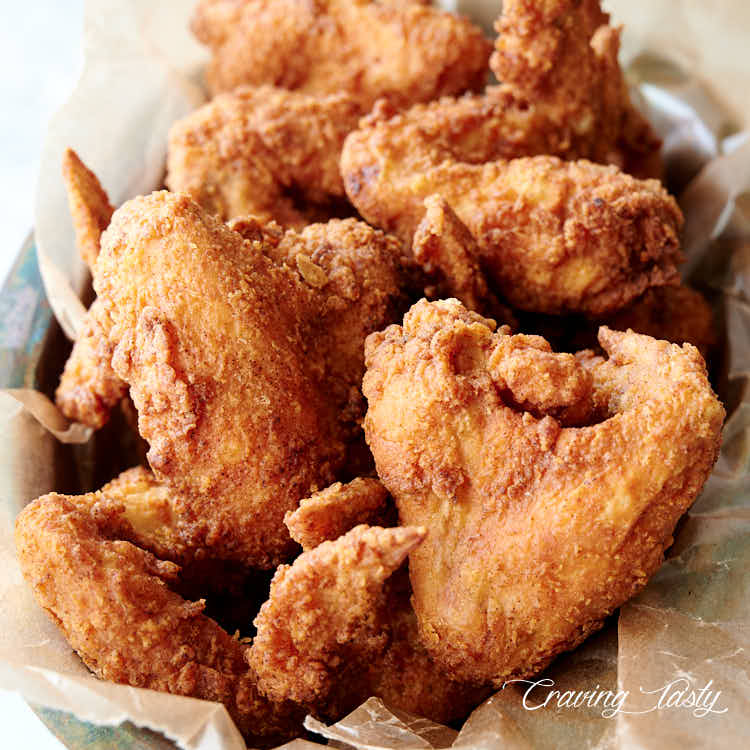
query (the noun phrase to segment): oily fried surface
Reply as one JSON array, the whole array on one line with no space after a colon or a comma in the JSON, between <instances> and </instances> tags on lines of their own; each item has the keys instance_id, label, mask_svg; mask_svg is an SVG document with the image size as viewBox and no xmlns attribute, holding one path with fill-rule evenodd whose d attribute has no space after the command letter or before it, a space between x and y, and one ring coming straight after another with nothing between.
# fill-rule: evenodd
<instances>
[{"instance_id":1,"label":"oily fried surface","mask_svg":"<svg viewBox=\"0 0 750 750\"><path fill-rule=\"evenodd\" d=\"M269 600L261 608L255 622L258 631L247 658L258 679L258 685L264 694L276 702L288 698L304 705L316 705L326 698L337 678L337 668L344 662L378 653L384 648L387 638L382 621L384 605L383 588L385 580L401 565L408 555L424 538L424 528L384 528L359 525L335 541L327 541L304 553L290 566L279 566L273 580Z\"/></svg>"},{"instance_id":2,"label":"oily fried surface","mask_svg":"<svg viewBox=\"0 0 750 750\"><path fill-rule=\"evenodd\" d=\"M294 546L283 521L285 512L296 509L299 499L335 480L358 428L351 420L361 413L362 342L367 334L382 327L398 310L400 271L384 235L352 220L310 229L281 241L278 246L247 241L184 196L162 192L130 201L117 211L105 236L95 278L96 289L112 323L105 333L114 349L113 368L128 384L139 415L139 431L149 444L148 460L158 479L174 491L178 534L195 557L208 557L254 567L271 567L290 555ZM331 343L344 338L345 330L336 331L336 320L346 326L347 344L338 350ZM297 268L279 264L272 254L295 259ZM305 239L316 236L314 253Z\"/></svg>"},{"instance_id":3,"label":"oily fried surface","mask_svg":"<svg viewBox=\"0 0 750 750\"><path fill-rule=\"evenodd\" d=\"M438 195L433 195L424 200L425 214L415 232L412 249L415 261L423 268L428 279L432 282L425 290L425 297L436 299L452 297L457 299L469 309L493 318L502 324L514 326L516 321L512 311L500 302L488 286L480 265L481 252L474 238L445 200Z\"/></svg>"},{"instance_id":4,"label":"oily fried surface","mask_svg":"<svg viewBox=\"0 0 750 750\"><path fill-rule=\"evenodd\" d=\"M679 344L687 342L696 347L707 360L717 344L717 336L714 318L709 304L701 293L685 285L649 289L628 307L608 318L604 323L610 328L623 331L628 329L660 339Z\"/></svg>"},{"instance_id":5,"label":"oily fried surface","mask_svg":"<svg viewBox=\"0 0 750 750\"><path fill-rule=\"evenodd\" d=\"M77 245L81 256L88 266L93 269L100 247L100 236L110 222L114 209L96 176L89 170L72 149L66 149L63 158L62 173L68 197L70 211L75 232Z\"/></svg>"},{"instance_id":6,"label":"oily fried surface","mask_svg":"<svg viewBox=\"0 0 750 750\"><path fill-rule=\"evenodd\" d=\"M446 97L401 111L385 102L378 103L368 128L377 123L377 131L400 161L407 159L413 170L421 172L446 160L476 164L525 156L554 155L570 161L583 158L596 162L613 164L638 177L660 177L659 141L644 118L632 107L617 59L619 32L606 25L608 16L600 11L598 0L547 0L543 3L526 0L512 0L503 4L503 12L497 24L499 32L492 66L502 84L488 87L483 94Z\"/></svg>"},{"instance_id":7,"label":"oily fried surface","mask_svg":"<svg viewBox=\"0 0 750 750\"><path fill-rule=\"evenodd\" d=\"M294 511L286 514L284 521L293 539L300 544L305 551L311 550L326 540L335 540L359 524L382 525L388 516L388 493L377 478L359 477L346 484L338 482L301 500L299 507Z\"/></svg>"},{"instance_id":8,"label":"oily fried surface","mask_svg":"<svg viewBox=\"0 0 750 750\"><path fill-rule=\"evenodd\" d=\"M537 341L518 347L513 339L455 301L421 302L412 308L403 323L367 338L367 371L363 387L369 406L364 428L382 481L395 499L402 525L425 524L429 535L411 555L409 567L421 637L431 656L456 679L500 686L507 677L533 675L564 650L572 648L602 624L605 617L641 588L662 561L676 522L696 497L711 470L718 451L724 411L708 383L703 360L691 345L681 347L641 335L600 329L600 342L610 359L551 354ZM579 427L565 427L552 415L562 409L577 409ZM527 377L515 382L519 355Z\"/></svg>"},{"instance_id":9,"label":"oily fried surface","mask_svg":"<svg viewBox=\"0 0 750 750\"><path fill-rule=\"evenodd\" d=\"M111 411L128 393L128 386L114 371L111 366L113 347L104 333L109 324L103 307L99 301L95 301L88 312L82 329L67 361L55 397L56 403L61 412L70 420L82 423L95 429L101 428L109 419Z\"/></svg>"},{"instance_id":10,"label":"oily fried surface","mask_svg":"<svg viewBox=\"0 0 750 750\"><path fill-rule=\"evenodd\" d=\"M302 201L322 206L345 196L339 169L340 152L345 136L356 127L360 112L357 99L345 93L315 96L268 86L248 87L221 95L173 125L169 140L167 185L172 191L188 193L205 209L225 220L250 213L263 221L276 220L283 226L300 228L310 222L309 212L299 205Z\"/></svg>"},{"instance_id":11,"label":"oily fried surface","mask_svg":"<svg viewBox=\"0 0 750 750\"><path fill-rule=\"evenodd\" d=\"M204 601L187 601L168 588L176 581L179 568L121 539L120 533L127 533L127 523L122 516L122 507L104 492L76 498L52 494L37 499L20 514L16 523L16 543L21 568L39 603L45 608L89 668L101 678L116 682L224 703L241 732L251 744L273 745L298 733L303 713L289 704L274 704L261 696L243 658L244 647L204 614Z\"/></svg>"},{"instance_id":12,"label":"oily fried surface","mask_svg":"<svg viewBox=\"0 0 750 750\"><path fill-rule=\"evenodd\" d=\"M268 245L266 252L278 263L285 263L306 288L314 290L308 319L309 331L306 337L307 367L318 372L322 390L336 406L340 428L353 440L362 434L358 424L366 409L361 392L361 381L364 374L364 341L368 335L400 317L409 305L400 287L406 282L404 253L401 245L396 239L352 218L312 224L300 231L288 230L276 245Z\"/></svg>"},{"instance_id":13,"label":"oily fried surface","mask_svg":"<svg viewBox=\"0 0 750 750\"><path fill-rule=\"evenodd\" d=\"M191 23L195 37L212 49L213 57L205 74L209 87L215 93L234 89L242 85L270 84L315 95L345 92L358 99L362 112L368 111L377 98L386 97L401 106L481 87L486 77L486 67L491 47L480 31L468 21L419 2L386 2L339 0L201 0Z\"/></svg>"},{"instance_id":14,"label":"oily fried surface","mask_svg":"<svg viewBox=\"0 0 750 750\"><path fill-rule=\"evenodd\" d=\"M398 235L408 245L425 214L424 199L436 193L446 201L477 242L486 274L513 307L538 312L580 312L598 316L622 308L651 286L677 282L676 263L681 260L678 235L683 219L677 204L657 180L638 180L614 168L585 161L567 162L546 155L478 165L447 161L424 168L419 153L411 155L391 142L375 121L348 136L342 156L342 170L348 195L364 219Z\"/></svg>"},{"instance_id":15,"label":"oily fried surface","mask_svg":"<svg viewBox=\"0 0 750 750\"><path fill-rule=\"evenodd\" d=\"M618 62L619 30L608 25L610 16L602 11L598 0L506 0L496 26L498 34L490 65L501 84L497 91L501 99L512 96L506 128L516 150L513 156L547 153L568 159L585 158L598 162L614 164L628 172L644 176L660 176L659 154L660 142L645 119L631 104L626 83Z\"/></svg>"},{"instance_id":16,"label":"oily fried surface","mask_svg":"<svg viewBox=\"0 0 750 750\"><path fill-rule=\"evenodd\" d=\"M439 671L420 642L416 619L409 600L411 591L405 569L399 567L406 557L424 538L424 529L357 526L346 534L302 554L291 566L281 566L274 579L269 598L256 619L258 633L248 653L248 661L255 670L261 691L277 700L293 698L327 719L344 715L372 695L380 697L390 705L443 723L465 716L484 696L486 692L457 683Z\"/></svg>"}]
</instances>

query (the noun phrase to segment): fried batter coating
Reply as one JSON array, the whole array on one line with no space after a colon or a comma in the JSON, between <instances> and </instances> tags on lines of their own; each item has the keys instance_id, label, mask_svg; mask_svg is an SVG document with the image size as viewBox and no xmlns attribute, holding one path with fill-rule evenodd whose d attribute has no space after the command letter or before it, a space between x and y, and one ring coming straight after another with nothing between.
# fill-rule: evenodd
<instances>
[{"instance_id":1,"label":"fried batter coating","mask_svg":"<svg viewBox=\"0 0 750 750\"><path fill-rule=\"evenodd\" d=\"M506 104L507 115L501 149L512 143L516 153L497 154L494 158L551 153L566 159L586 158L593 161L614 164L629 173L650 177L660 175L659 140L644 117L632 105L624 77L618 62L620 30L609 26L609 15L602 11L598 0L504 0L502 14L496 23L498 35L490 64L501 85L496 92Z\"/></svg>"},{"instance_id":2,"label":"fried batter coating","mask_svg":"<svg viewBox=\"0 0 750 750\"><path fill-rule=\"evenodd\" d=\"M301 702L323 717L339 717L373 695L380 697L391 706L444 722L463 717L486 693L455 682L439 671L419 641L416 619L409 601L410 589L405 571L396 571L407 556L424 538L423 528L384 528L357 526L348 533L302 554L291 566L282 566L274 577L268 602L263 605L255 623L259 631L246 657L258 676L258 684L263 693L277 700L288 698Z\"/></svg>"},{"instance_id":3,"label":"fried batter coating","mask_svg":"<svg viewBox=\"0 0 750 750\"><path fill-rule=\"evenodd\" d=\"M677 521L694 500L708 476L718 453L724 410L707 381L704 361L692 345L681 347L641 335L600 328L599 341L610 358L546 354L532 361L507 333L453 301L415 304L403 324L369 336L366 346L367 371L363 386L369 405L364 427L381 479L396 501L402 525L423 524L429 531L424 543L411 554L409 567L421 637L431 656L456 679L500 686L507 678L534 675L563 650L571 649L602 625L607 615L642 588L661 563ZM591 412L583 427L564 427L551 415L563 405L577 406L583 396ZM526 370L525 382L510 376L518 366ZM534 401L537 415L524 410L523 401ZM562 398L551 400L560 382Z\"/></svg>"},{"instance_id":4,"label":"fried batter coating","mask_svg":"<svg viewBox=\"0 0 750 750\"><path fill-rule=\"evenodd\" d=\"M540 156L476 165L446 161L439 165L422 168L420 155L401 151L375 123L349 135L342 154L342 170L348 195L366 221L395 233L408 245L425 214L424 199L435 194L442 196L478 243L482 264L491 281L514 308L549 313L580 312L599 316L622 308L650 287L677 282L676 264L682 259L678 235L684 219L675 201L656 180L638 180L614 168L585 161L564 162L554 157Z\"/></svg>"},{"instance_id":5,"label":"fried batter coating","mask_svg":"<svg viewBox=\"0 0 750 750\"><path fill-rule=\"evenodd\" d=\"M74 150L69 148L64 152L62 170L78 248L81 256L92 271L100 248L100 237L110 222L114 209L95 174L85 166Z\"/></svg>"},{"instance_id":6,"label":"fried batter coating","mask_svg":"<svg viewBox=\"0 0 750 750\"><path fill-rule=\"evenodd\" d=\"M55 397L57 406L68 419L98 429L109 421L111 411L128 393L128 385L112 370L111 359L114 348L104 333L109 324L106 313L100 302L96 299L89 309L82 329L67 361Z\"/></svg>"},{"instance_id":7,"label":"fried batter coating","mask_svg":"<svg viewBox=\"0 0 750 750\"><path fill-rule=\"evenodd\" d=\"M248 241L208 214L186 196L162 192L131 200L117 211L104 238L94 284L112 325L105 333L114 349L112 367L128 384L139 415L139 431L149 444L148 460L157 478L172 490L179 513L174 528L191 554L253 567L271 568L292 554L294 545L283 522L284 514L297 507L299 499L335 480L359 427L352 421L362 414L361 381L364 337L393 319L401 307L401 273L391 240L354 219L309 227L301 234L285 235L277 247ZM280 258L295 257L296 269L273 260L274 253Z\"/></svg>"},{"instance_id":8,"label":"fried batter coating","mask_svg":"<svg viewBox=\"0 0 750 750\"><path fill-rule=\"evenodd\" d=\"M480 251L476 241L445 200L438 195L433 195L424 200L425 214L415 233L412 248L414 258L434 283L424 290L427 298L457 298L469 309L491 317L504 324L515 326L516 320L511 310L500 302L488 286L480 265Z\"/></svg>"},{"instance_id":9,"label":"fried batter coating","mask_svg":"<svg viewBox=\"0 0 750 750\"><path fill-rule=\"evenodd\" d=\"M346 484L338 482L301 500L299 507L295 511L286 513L284 521L293 539L301 545L304 551L310 550L327 540L335 540L359 524L383 525L388 515L388 494L380 481L374 478L359 477Z\"/></svg>"},{"instance_id":10,"label":"fried batter coating","mask_svg":"<svg viewBox=\"0 0 750 750\"><path fill-rule=\"evenodd\" d=\"M303 713L292 704L270 702L257 691L254 678L244 659L244 646L203 613L204 601L187 601L168 588L177 581L179 568L127 542L119 535L129 533L122 506L101 493L76 498L53 494L41 497L29 505L16 520L16 543L21 568L39 603L44 607L89 668L101 678L138 687L222 702L249 743L270 746L299 733Z\"/></svg>"},{"instance_id":11,"label":"fried batter coating","mask_svg":"<svg viewBox=\"0 0 750 750\"><path fill-rule=\"evenodd\" d=\"M232 90L242 85L270 84L318 96L346 91L359 101L362 112L369 111L377 98L386 97L399 107L481 87L485 80L491 46L480 30L467 20L417 2L380 2L364 0L200 0L193 19L192 30L198 40L210 47L213 54L205 78L213 93Z\"/></svg>"},{"instance_id":12,"label":"fried batter coating","mask_svg":"<svg viewBox=\"0 0 750 750\"><path fill-rule=\"evenodd\" d=\"M339 168L340 153L345 136L356 128L360 113L358 102L350 95L338 93L320 97L267 86L247 87L218 97L173 125L170 132L166 184L172 191L188 193L205 209L225 220L250 213L262 221L274 220L287 227L301 228L311 222L307 213L297 205L301 200L322 206L345 195Z\"/></svg>"},{"instance_id":13,"label":"fried batter coating","mask_svg":"<svg viewBox=\"0 0 750 750\"><path fill-rule=\"evenodd\" d=\"M607 26L608 16L600 11L597 0L547 0L543 3L526 0L510 0L503 4L503 13L497 24L499 32L492 66L502 85L488 87L483 94L446 97L402 111L381 101L365 127L374 128L391 149L422 172L447 160L475 164L535 155L554 155L567 160L583 159L613 164L638 177L660 177L660 142L642 116L632 106L617 58L620 31Z\"/></svg>"},{"instance_id":14,"label":"fried batter coating","mask_svg":"<svg viewBox=\"0 0 750 750\"><path fill-rule=\"evenodd\" d=\"M610 328L623 331L628 329L660 339L679 344L687 342L696 347L706 360L717 345L718 337L715 323L711 308L703 295L699 292L685 285L649 289L628 307L608 318L603 323Z\"/></svg>"},{"instance_id":15,"label":"fried batter coating","mask_svg":"<svg viewBox=\"0 0 750 750\"><path fill-rule=\"evenodd\" d=\"M110 364L112 348L102 335L104 311L101 305L94 302L89 309L81 331L65 366L55 397L58 408L70 420L98 429L108 422L112 408L127 395L127 386L113 371ZM64 155L62 171L68 195L69 205L79 251L92 272L100 250L101 235L108 225L114 210L96 175L88 169L72 149L67 149Z\"/></svg>"},{"instance_id":16,"label":"fried batter coating","mask_svg":"<svg viewBox=\"0 0 750 750\"><path fill-rule=\"evenodd\" d=\"M262 606L255 623L258 632L248 653L248 661L257 676L259 688L269 698L276 701L287 699L306 705L318 705L327 697L342 661L368 657L382 651L388 639L381 620L384 601L383 588L386 579L401 566L408 554L422 542L426 532L420 528L382 528L359 525L335 541L328 541L303 554L290 566L279 566L272 582L269 600Z\"/></svg>"},{"instance_id":17,"label":"fried batter coating","mask_svg":"<svg viewBox=\"0 0 750 750\"><path fill-rule=\"evenodd\" d=\"M121 517L129 524L128 533L124 538L160 558L175 562L189 558L184 541L175 531L177 510L173 496L168 487L157 481L152 472L142 465L127 470L101 488L99 492L76 499L76 504L82 506L87 499L95 500L102 497L108 498L121 508Z\"/></svg>"}]
</instances>

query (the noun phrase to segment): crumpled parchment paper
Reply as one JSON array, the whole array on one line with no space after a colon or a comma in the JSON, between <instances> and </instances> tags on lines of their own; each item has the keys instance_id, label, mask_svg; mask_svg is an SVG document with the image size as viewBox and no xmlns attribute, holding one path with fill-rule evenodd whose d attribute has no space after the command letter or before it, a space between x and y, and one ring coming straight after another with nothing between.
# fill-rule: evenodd
<instances>
[{"instance_id":1,"label":"crumpled parchment paper","mask_svg":"<svg viewBox=\"0 0 750 750\"><path fill-rule=\"evenodd\" d=\"M709 294L726 335L725 357L718 371L718 384L729 413L721 456L707 486L679 528L667 562L640 595L624 606L603 630L532 681L511 684L477 708L459 731L387 708L374 698L330 728L309 717L305 726L336 747L379 748L469 748L473 750L677 748L747 746L750 734L750 511L750 139L745 132L726 137L750 126L750 103L745 94L749 73L744 62L750 7L741 0L726 0L708 5L697 0L610 0L605 7L627 26L623 51L643 106L664 139L668 177L686 215L684 275ZM74 95L52 121L44 155L37 199L36 230L40 268L52 307L66 335L75 337L83 315L89 277L76 251L60 171L62 149L72 145L98 174L115 204L161 185L168 127L205 100L198 77L207 55L190 37L187 24L194 2L176 0L89 0L86 9L86 67ZM245 745L222 705L103 682L92 677L36 603L22 579L13 548L12 522L24 503L59 486L65 470L60 441L76 444L86 440L90 432L66 422L43 395L27 391L0 391L0 558L5 574L0 581L0 687L16 690L35 703L67 711L95 724L114 725L126 720L163 733L184 748L242 749ZM444 2L474 16L490 30L499 2ZM313 750L319 744L300 739L283 746L295 750Z\"/></svg>"}]
</instances>

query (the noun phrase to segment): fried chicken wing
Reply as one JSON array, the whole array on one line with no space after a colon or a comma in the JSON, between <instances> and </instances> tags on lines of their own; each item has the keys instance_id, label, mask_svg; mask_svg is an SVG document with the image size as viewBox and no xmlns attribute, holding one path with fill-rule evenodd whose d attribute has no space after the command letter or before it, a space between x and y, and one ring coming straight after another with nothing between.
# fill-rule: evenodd
<instances>
[{"instance_id":1,"label":"fried chicken wing","mask_svg":"<svg viewBox=\"0 0 750 750\"><path fill-rule=\"evenodd\" d=\"M50 494L33 501L19 516L16 523L16 543L21 568L39 603L44 607L89 668L101 678L140 687L222 702L249 743L270 746L299 734L303 711L289 703L273 703L262 696L244 659L245 647L204 614L204 601L187 601L169 588L178 580L179 568L122 539L122 535L131 533L121 505L102 492L79 498Z\"/></svg>"},{"instance_id":2,"label":"fried chicken wing","mask_svg":"<svg viewBox=\"0 0 750 750\"><path fill-rule=\"evenodd\" d=\"M374 478L359 477L346 484L338 482L301 500L299 507L295 510L286 514L284 521L293 539L301 545L304 551L311 550L326 540L335 540L356 526L363 524L380 526L393 524L382 523L389 517L388 494L380 481Z\"/></svg>"},{"instance_id":3,"label":"fried chicken wing","mask_svg":"<svg viewBox=\"0 0 750 750\"><path fill-rule=\"evenodd\" d=\"M717 345L718 337L715 323L711 308L703 295L699 292L685 285L649 289L629 306L606 319L603 324L615 330L623 331L628 329L657 338L680 344L687 342L696 347L706 360Z\"/></svg>"},{"instance_id":4,"label":"fried chicken wing","mask_svg":"<svg viewBox=\"0 0 750 750\"><path fill-rule=\"evenodd\" d=\"M98 429L108 422L111 411L128 393L128 385L112 370L111 361L113 347L104 333L109 324L104 308L99 301L95 301L89 309L82 329L67 361L55 397L57 406L68 419Z\"/></svg>"},{"instance_id":5,"label":"fried chicken wing","mask_svg":"<svg viewBox=\"0 0 750 750\"><path fill-rule=\"evenodd\" d=\"M94 302L91 306L64 370L55 397L58 408L69 419L99 430L109 419L111 410L127 396L127 385L116 375L111 366L112 347L102 334L105 314L102 306ZM63 158L63 175L79 252L93 273L100 246L101 235L110 222L114 209L95 174L89 170L72 149L67 149Z\"/></svg>"},{"instance_id":6,"label":"fried chicken wing","mask_svg":"<svg viewBox=\"0 0 750 750\"><path fill-rule=\"evenodd\" d=\"M311 211L300 204L303 200L322 211L328 203L346 198L338 165L345 136L356 128L360 113L358 102L353 96L342 93L317 96L266 86L254 88L247 87L221 95L173 125L170 132L166 184L172 191L188 193L205 209L225 220L250 213L262 221L276 220L282 226L300 228L311 222Z\"/></svg>"},{"instance_id":7,"label":"fried chicken wing","mask_svg":"<svg viewBox=\"0 0 750 750\"><path fill-rule=\"evenodd\" d=\"M677 204L657 180L638 180L614 168L585 161L567 162L546 155L478 165L445 161L437 166L424 167L419 153L411 155L392 143L376 122L348 136L342 155L342 171L349 197L366 220L398 235L408 246L425 214L424 200L435 193L445 200L479 245L482 265L490 280L514 308L548 313L579 312L599 316L619 309L651 287L678 282L676 263L682 260L678 236L683 220Z\"/></svg>"},{"instance_id":8,"label":"fried chicken wing","mask_svg":"<svg viewBox=\"0 0 750 750\"><path fill-rule=\"evenodd\" d=\"M701 355L690 344L681 347L641 335L600 329L599 340L609 357L554 355L538 342L521 342L452 300L414 305L401 325L369 336L366 346L367 371L363 386L369 406L364 428L382 481L396 501L402 525L424 525L429 532L423 544L411 554L409 568L421 638L431 656L456 679L499 686L508 678L536 674L560 652L574 647L602 624L607 615L642 588L661 563L677 521L694 500L713 466L719 447L724 410L710 387ZM579 427L565 427L554 417L562 407L578 409ZM529 356L529 345L543 356Z\"/></svg>"},{"instance_id":9,"label":"fried chicken wing","mask_svg":"<svg viewBox=\"0 0 750 750\"><path fill-rule=\"evenodd\" d=\"M506 0L496 26L498 34L490 64L501 84L496 93L506 103L507 115L501 148L512 143L516 156L546 153L569 159L585 158L597 162L614 164L627 172L648 177L660 176L659 141L646 120L632 105L625 80L618 62L620 30L609 26L609 15L602 11L599 0ZM510 153L494 156L508 158Z\"/></svg>"},{"instance_id":10,"label":"fried chicken wing","mask_svg":"<svg viewBox=\"0 0 750 750\"><path fill-rule=\"evenodd\" d=\"M511 310L500 302L494 293L489 289L480 265L481 254L476 241L445 200L438 195L433 195L424 200L425 214L415 232L412 248L414 258L432 282L424 291L427 298L442 298L451 297L459 299L467 308L491 317L503 324L515 326L517 321Z\"/></svg>"},{"instance_id":11,"label":"fried chicken wing","mask_svg":"<svg viewBox=\"0 0 750 750\"><path fill-rule=\"evenodd\" d=\"M302 234L285 235L276 247L247 241L184 196L162 192L129 201L115 213L97 263L95 286L110 323L106 335L114 351L111 365L128 386L139 415L139 431L149 444L148 460L157 478L175 494L176 532L192 554L254 567L273 567L295 549L282 518L311 492L335 480L359 427L352 421L362 414L361 382L364 337L394 318L401 306L399 261L391 239L355 220L308 227ZM293 256L296 266L285 263Z\"/></svg>"},{"instance_id":12,"label":"fried chicken wing","mask_svg":"<svg viewBox=\"0 0 750 750\"><path fill-rule=\"evenodd\" d=\"M100 237L110 222L114 208L95 174L86 167L74 150L69 148L64 152L62 170L65 184L79 252L89 268L93 269L100 247Z\"/></svg>"},{"instance_id":13,"label":"fried chicken wing","mask_svg":"<svg viewBox=\"0 0 750 750\"><path fill-rule=\"evenodd\" d=\"M620 31L607 26L608 16L600 11L598 0L547 0L543 3L526 0L511 0L503 4L503 12L497 24L499 33L492 65L501 85L489 86L483 94L444 98L402 110L380 101L370 122L395 153L403 156L421 172L446 160L474 164L538 155L554 155L567 160L583 159L613 164L638 177L660 177L661 171L659 154L660 142L644 119L632 106L617 58Z\"/></svg>"},{"instance_id":14,"label":"fried chicken wing","mask_svg":"<svg viewBox=\"0 0 750 750\"><path fill-rule=\"evenodd\" d=\"M265 696L277 701L289 699L304 705L318 706L328 695L342 661L373 656L384 649L387 639L382 620L384 607L384 583L393 572L398 569L411 551L423 541L425 533L421 528L382 528L359 525L335 541L327 541L300 556L291 566L279 566L273 580L269 600L262 606L255 623L258 632L248 653L248 661L258 678L258 684Z\"/></svg>"},{"instance_id":15,"label":"fried chicken wing","mask_svg":"<svg viewBox=\"0 0 750 750\"><path fill-rule=\"evenodd\" d=\"M400 567L406 556L424 540L423 528L384 528L357 526L348 533L302 554L291 566L281 566L274 579L269 598L256 619L258 633L247 656L258 678L258 684L264 694L278 700L292 698L324 717L340 717L371 696L379 696L393 707L445 722L464 716L483 698L486 692L462 685L441 674L420 643L414 614L409 602L410 586Z\"/></svg>"},{"instance_id":16,"label":"fried chicken wing","mask_svg":"<svg viewBox=\"0 0 750 750\"><path fill-rule=\"evenodd\" d=\"M439 10L421 2L378 2L367 0L240 0L203 0L198 4L191 27L197 39L210 47L213 55L206 74L209 87L214 93L231 90L243 85L270 84L319 96L344 91L358 99L362 113L368 111L377 98L387 97L400 106L481 87L485 80L491 46L479 30L467 20Z\"/></svg>"}]
</instances>

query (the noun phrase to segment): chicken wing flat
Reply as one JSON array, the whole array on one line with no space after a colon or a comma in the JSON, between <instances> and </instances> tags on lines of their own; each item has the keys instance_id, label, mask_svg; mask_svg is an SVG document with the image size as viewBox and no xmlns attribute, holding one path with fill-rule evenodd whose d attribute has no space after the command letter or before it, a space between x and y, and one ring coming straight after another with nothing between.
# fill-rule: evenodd
<instances>
[{"instance_id":1,"label":"chicken wing flat","mask_svg":"<svg viewBox=\"0 0 750 750\"><path fill-rule=\"evenodd\" d=\"M402 111L386 102L379 102L370 125L377 123L377 132L393 151L424 171L447 160L475 164L526 156L553 155L569 160L581 159L612 164L638 177L660 177L660 142L642 116L632 106L617 59L619 31L607 25L608 16L600 10L598 0L546 0L542 3L529 0L510 0L503 4L503 12L497 24L499 33L492 65L502 84L488 87L482 94L443 98Z\"/></svg>"},{"instance_id":2,"label":"chicken wing flat","mask_svg":"<svg viewBox=\"0 0 750 750\"><path fill-rule=\"evenodd\" d=\"M318 207L321 212L328 203L346 198L339 170L340 153L345 136L356 128L360 113L357 100L353 96L342 93L318 96L266 86L247 87L221 95L173 125L170 133L166 184L172 191L187 193L207 210L225 220L251 213L261 221L275 220L283 226L301 228L312 221L303 203Z\"/></svg>"},{"instance_id":3,"label":"chicken wing flat","mask_svg":"<svg viewBox=\"0 0 750 750\"><path fill-rule=\"evenodd\" d=\"M483 270L513 308L551 313L578 312L599 316L622 308L650 287L678 282L676 263L682 260L678 235L684 219L675 201L656 180L638 180L615 168L586 161L566 162L551 156L528 157L479 165L446 161L436 166L425 166L420 154L401 150L374 121L348 136L342 155L342 170L348 195L365 220L396 234L409 246L425 213L424 199L435 194L445 200L478 243Z\"/></svg>"},{"instance_id":4,"label":"chicken wing flat","mask_svg":"<svg viewBox=\"0 0 750 750\"><path fill-rule=\"evenodd\" d=\"M410 557L409 568L421 638L429 653L454 679L501 686L507 679L535 674L561 652L574 647L599 627L611 612L643 587L662 561L676 523L700 492L718 454L724 410L710 387L701 355L690 344L682 347L641 335L600 328L599 341L609 357L554 355L540 337L513 337L454 301L415 304L401 325L370 336L366 344L367 371L363 386L369 405L364 427L382 481L395 499L401 524L426 526L428 535Z\"/></svg>"},{"instance_id":5,"label":"chicken wing flat","mask_svg":"<svg viewBox=\"0 0 750 750\"><path fill-rule=\"evenodd\" d=\"M485 82L491 46L480 30L466 19L433 8L422 2L380 2L364 0L202 0L197 7L192 24L194 35L211 49L213 56L205 75L212 93L231 90L243 85L270 84L319 96L346 91L358 100L362 112L369 111L376 99L386 96L399 107L481 87Z\"/></svg>"},{"instance_id":6,"label":"chicken wing flat","mask_svg":"<svg viewBox=\"0 0 750 750\"><path fill-rule=\"evenodd\" d=\"M112 410L128 393L128 385L112 370L111 361L113 348L104 332L110 324L103 307L99 301L95 301L89 309L82 329L67 361L55 397L57 407L69 419L99 430L108 421Z\"/></svg>"},{"instance_id":7,"label":"chicken wing flat","mask_svg":"<svg viewBox=\"0 0 750 750\"><path fill-rule=\"evenodd\" d=\"M334 480L346 457L347 446L360 429L351 421L361 414L362 341L397 315L401 302L399 261L391 239L353 219L309 228L295 239L284 237L284 248L247 241L185 196L161 192L129 201L115 213L97 263L95 286L110 321L106 335L114 351L111 365L128 386L139 415L139 431L149 444L148 460L156 476L175 494L176 532L194 556L233 561L251 567L273 567L295 548L282 519L305 496ZM289 259L294 251L295 267L272 260L274 251ZM331 343L344 340L345 332L335 327L345 325L347 344L338 349ZM318 239L305 245L310 234Z\"/></svg>"},{"instance_id":8,"label":"chicken wing flat","mask_svg":"<svg viewBox=\"0 0 750 750\"><path fill-rule=\"evenodd\" d=\"M256 672L260 689L275 700L294 699L326 719L342 716L372 695L383 698L390 706L443 722L463 717L486 693L458 683L441 673L420 643L415 616L409 602L410 586L404 570L398 570L405 559L424 539L424 528L382 528L360 525L333 541L327 541L301 555L291 566L282 566L274 577L268 602L263 605L255 623L259 631L248 653L248 661Z\"/></svg>"},{"instance_id":9,"label":"chicken wing flat","mask_svg":"<svg viewBox=\"0 0 750 750\"><path fill-rule=\"evenodd\" d=\"M222 702L249 743L270 746L299 734L303 712L292 704L270 702L259 693L244 657L245 646L225 632L216 622L203 614L204 601L187 601L170 589L178 580L179 568L122 539L133 533L123 515L123 506L103 492L81 497L68 497L56 494L45 495L27 506L16 521L16 543L21 568L39 603L44 607L89 668L102 679L187 696Z\"/></svg>"}]
</instances>

